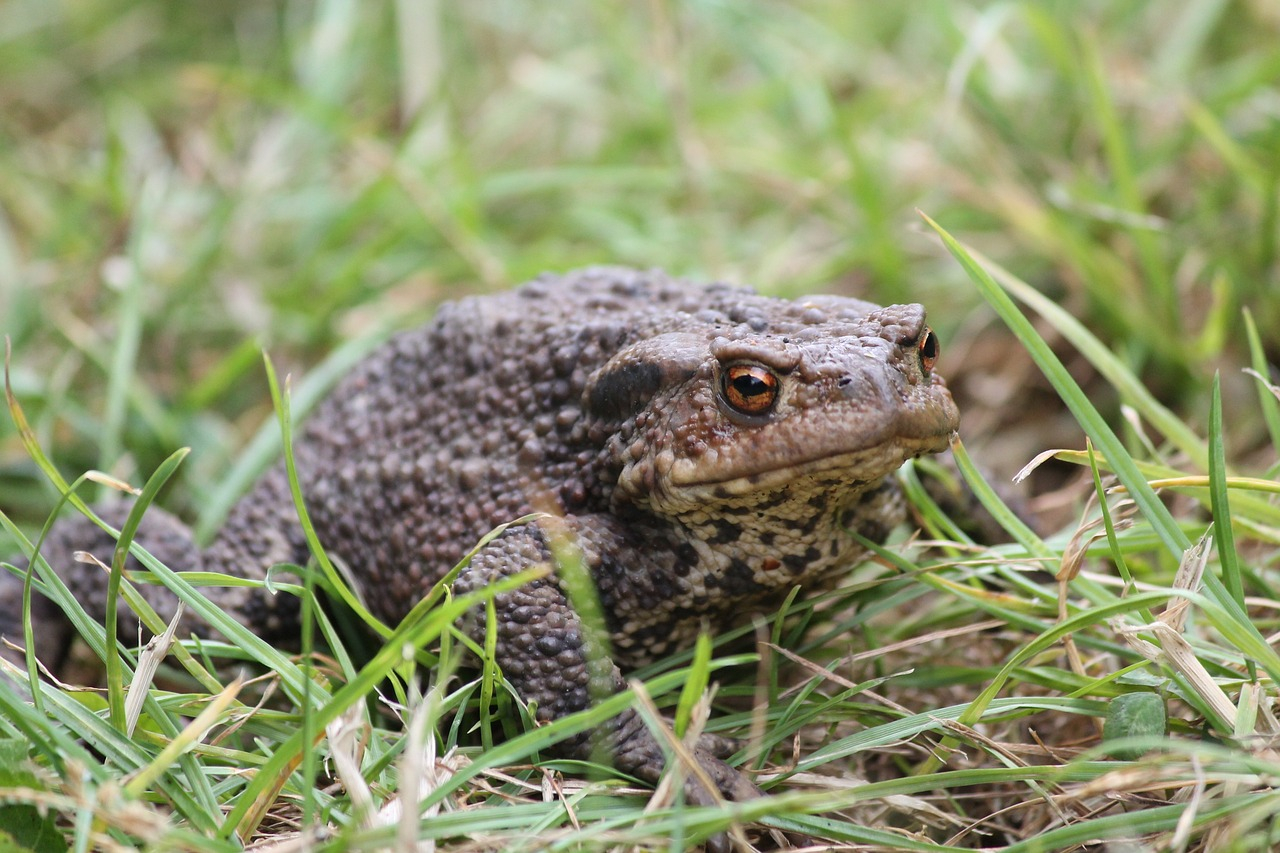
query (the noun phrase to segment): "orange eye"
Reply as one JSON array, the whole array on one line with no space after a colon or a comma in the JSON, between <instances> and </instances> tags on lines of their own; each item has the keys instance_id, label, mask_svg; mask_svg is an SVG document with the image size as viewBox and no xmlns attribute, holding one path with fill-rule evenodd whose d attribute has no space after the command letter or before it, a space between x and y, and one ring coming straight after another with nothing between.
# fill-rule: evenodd
<instances>
[{"instance_id":1,"label":"orange eye","mask_svg":"<svg viewBox=\"0 0 1280 853\"><path fill-rule=\"evenodd\" d=\"M742 414L756 416L768 413L776 403L778 392L778 377L766 368L756 365L735 365L726 369L722 376L722 393L725 400L731 407Z\"/></svg>"},{"instance_id":2,"label":"orange eye","mask_svg":"<svg viewBox=\"0 0 1280 853\"><path fill-rule=\"evenodd\" d=\"M927 375L933 370L940 353L940 345L936 335L927 326L918 344L918 351L923 372Z\"/></svg>"}]
</instances>

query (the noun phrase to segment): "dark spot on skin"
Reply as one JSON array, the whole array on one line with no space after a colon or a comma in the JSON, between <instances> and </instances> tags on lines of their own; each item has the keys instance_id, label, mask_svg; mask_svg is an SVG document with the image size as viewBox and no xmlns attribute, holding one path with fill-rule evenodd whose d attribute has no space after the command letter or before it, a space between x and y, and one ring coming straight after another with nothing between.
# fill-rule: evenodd
<instances>
[{"instance_id":1,"label":"dark spot on skin","mask_svg":"<svg viewBox=\"0 0 1280 853\"><path fill-rule=\"evenodd\" d=\"M856 527L857 532L866 538L878 544L883 543L888 537L891 531L889 527L878 521L865 520L858 523Z\"/></svg>"},{"instance_id":2,"label":"dark spot on skin","mask_svg":"<svg viewBox=\"0 0 1280 853\"><path fill-rule=\"evenodd\" d=\"M735 559L730 562L728 569L721 580L721 585L730 595L745 597L759 589L759 585L754 578L754 573L744 560Z\"/></svg>"},{"instance_id":3,"label":"dark spot on skin","mask_svg":"<svg viewBox=\"0 0 1280 853\"><path fill-rule=\"evenodd\" d=\"M772 547L776 539L776 533L773 531L768 530L760 532L759 536L759 541L763 547Z\"/></svg>"},{"instance_id":4,"label":"dark spot on skin","mask_svg":"<svg viewBox=\"0 0 1280 853\"><path fill-rule=\"evenodd\" d=\"M674 548L675 562L673 567L677 575L685 578L700 561L700 556L695 546L690 542L682 542Z\"/></svg>"},{"instance_id":5,"label":"dark spot on skin","mask_svg":"<svg viewBox=\"0 0 1280 853\"><path fill-rule=\"evenodd\" d=\"M798 573L807 567L811 561L805 555L795 554L787 554L782 557L782 561L792 573Z\"/></svg>"},{"instance_id":6,"label":"dark spot on skin","mask_svg":"<svg viewBox=\"0 0 1280 853\"><path fill-rule=\"evenodd\" d=\"M681 605L674 608L669 612L673 622L685 622L700 615L696 610L688 606Z\"/></svg>"},{"instance_id":7,"label":"dark spot on skin","mask_svg":"<svg viewBox=\"0 0 1280 853\"><path fill-rule=\"evenodd\" d=\"M611 589L603 588L597 588L597 598L602 609L607 613L612 613L616 604L616 599Z\"/></svg>"},{"instance_id":8,"label":"dark spot on skin","mask_svg":"<svg viewBox=\"0 0 1280 853\"><path fill-rule=\"evenodd\" d=\"M610 371L599 376L590 389L589 405L593 412L625 418L639 410L667 380L661 367L655 363L635 361L623 364Z\"/></svg>"},{"instance_id":9,"label":"dark spot on skin","mask_svg":"<svg viewBox=\"0 0 1280 853\"><path fill-rule=\"evenodd\" d=\"M611 554L604 553L600 555L596 565L596 572L599 576L612 578L620 575L620 566L616 558Z\"/></svg>"},{"instance_id":10,"label":"dark spot on skin","mask_svg":"<svg viewBox=\"0 0 1280 853\"><path fill-rule=\"evenodd\" d=\"M729 521L722 519L718 519L713 522L715 530L713 534L706 538L707 543L713 545L721 545L731 543L737 541L741 535L741 530L739 526Z\"/></svg>"},{"instance_id":11,"label":"dark spot on skin","mask_svg":"<svg viewBox=\"0 0 1280 853\"><path fill-rule=\"evenodd\" d=\"M674 645L680 642L673 629L679 624L690 621L699 615L697 611L687 606L678 606L662 613L662 618L658 623L640 628L632 632L629 638L635 645L645 649L651 654L658 656L668 653Z\"/></svg>"}]
</instances>

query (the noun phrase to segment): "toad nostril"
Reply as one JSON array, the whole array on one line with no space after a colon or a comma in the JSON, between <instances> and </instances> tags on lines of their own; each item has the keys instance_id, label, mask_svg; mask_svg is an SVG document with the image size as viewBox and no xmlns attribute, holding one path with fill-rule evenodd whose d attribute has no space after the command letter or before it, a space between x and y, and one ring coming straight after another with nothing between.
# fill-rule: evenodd
<instances>
[{"instance_id":1,"label":"toad nostril","mask_svg":"<svg viewBox=\"0 0 1280 853\"><path fill-rule=\"evenodd\" d=\"M866 383L858 381L858 377L851 375L846 375L839 378L836 384L840 395L845 399L856 399L866 392Z\"/></svg>"}]
</instances>

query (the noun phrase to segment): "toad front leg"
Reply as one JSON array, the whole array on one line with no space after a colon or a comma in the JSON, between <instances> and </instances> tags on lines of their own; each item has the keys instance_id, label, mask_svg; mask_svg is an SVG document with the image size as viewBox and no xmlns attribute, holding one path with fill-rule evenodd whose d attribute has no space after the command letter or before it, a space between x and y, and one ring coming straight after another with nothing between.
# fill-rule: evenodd
<instances>
[{"instance_id":1,"label":"toad front leg","mask_svg":"<svg viewBox=\"0 0 1280 853\"><path fill-rule=\"evenodd\" d=\"M600 643L586 630L557 579L550 577L536 580L495 598L497 660L506 678L526 701L536 702L538 718L549 721L586 709L594 699L625 690L625 680ZM629 708L596 730L563 741L558 749L568 757L588 760L597 744L609 752L617 769L656 784L665 766L664 753L636 710ZM477 552L454 584L457 594L465 594L539 564L556 566L556 558L547 542L549 533L536 523L512 528ZM705 744L695 747L694 756L725 799L742 800L760 795L760 791L747 777L717 758ZM685 783L686 797L695 804L708 804L713 798L692 775ZM470 629L476 642L483 643L485 626L482 618Z\"/></svg>"}]
</instances>

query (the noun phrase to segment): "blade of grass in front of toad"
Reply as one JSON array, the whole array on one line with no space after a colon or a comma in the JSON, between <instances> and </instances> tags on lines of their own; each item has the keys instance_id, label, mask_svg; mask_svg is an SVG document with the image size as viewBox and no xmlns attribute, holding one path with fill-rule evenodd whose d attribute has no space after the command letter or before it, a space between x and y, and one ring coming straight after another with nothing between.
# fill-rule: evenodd
<instances>
[{"instance_id":1,"label":"blade of grass in front of toad","mask_svg":"<svg viewBox=\"0 0 1280 853\"><path fill-rule=\"evenodd\" d=\"M24 585L22 613L28 683L35 707L41 710L43 683L40 679L35 649L35 626L31 617L32 595L42 593L57 603L71 623L76 634L84 639L100 658L105 655L105 634L101 626L90 617L42 555L43 546L69 495L73 493L84 483L87 476L83 475L70 485L68 492L62 495L47 519L34 545L8 517L0 513L0 520L27 560L27 567L21 571Z\"/></svg>"},{"instance_id":2,"label":"blade of grass in front of toad","mask_svg":"<svg viewBox=\"0 0 1280 853\"><path fill-rule=\"evenodd\" d=\"M688 671L689 675L681 690L672 724L676 737L683 738L691 722L695 704L702 698L708 687L710 676L710 663L712 652L712 641L710 635L703 631L698 634L695 644L693 659Z\"/></svg>"},{"instance_id":3,"label":"blade of grass in front of toad","mask_svg":"<svg viewBox=\"0 0 1280 853\"><path fill-rule=\"evenodd\" d=\"M504 579L470 595L452 599L424 613L417 611L418 619L408 618L399 625L372 659L326 701L314 709L314 730L321 731L351 704L362 699L376 688L377 684L403 662L403 648L415 648L428 644L448 629L467 610L493 596L508 591L543 575L541 571L531 570ZM239 797L223 821L221 833L224 837L238 836L243 839L252 834L300 757L301 751L312 746L299 729L275 750Z\"/></svg>"},{"instance_id":4,"label":"blade of grass in front of toad","mask_svg":"<svg viewBox=\"0 0 1280 853\"><path fill-rule=\"evenodd\" d=\"M365 607L364 603L350 588L334 566L320 542L305 506L305 497L302 493L292 446L292 434L290 410L290 395L287 388L282 392L274 367L269 356L264 352L264 363L282 437L286 470L294 505L312 557L320 567L330 586L330 590L338 595L344 605L354 611L369 628L385 640L393 631Z\"/></svg>"},{"instance_id":5,"label":"blade of grass in front of toad","mask_svg":"<svg viewBox=\"0 0 1280 853\"><path fill-rule=\"evenodd\" d=\"M367 611L338 574L318 538L305 505L293 451L289 389L282 390L270 358L264 353L264 365L278 421L288 482L296 513L311 555L345 604L373 629L385 638L391 631ZM311 692L316 684L313 650L314 573L304 572L305 593L302 601L301 628L303 687L301 702L301 744L314 744L317 740ZM302 822L304 827L312 826L315 812L315 780L318 774L317 751L305 746L302 750L303 808ZM351 662L339 645L338 650L346 677L350 680L353 670ZM360 700L353 697L353 703Z\"/></svg>"},{"instance_id":6,"label":"blade of grass in front of toad","mask_svg":"<svg viewBox=\"0 0 1280 853\"><path fill-rule=\"evenodd\" d=\"M64 583L41 556L34 559L60 513L64 503L69 503L115 537L118 533L96 516L78 495L78 490L85 480L94 478L93 471L81 476L72 484L67 483L56 466L45 453L13 392L9 377L9 348L6 339L5 388L7 405L28 456L55 486L60 494L59 502L47 520L35 549L17 528L10 527L11 534L40 574L46 595L53 599L70 620L78 636L85 639L101 660L107 660L109 647L120 653L119 646L107 647L104 627L89 616ZM141 616L152 631L158 633L163 630L164 624L134 590L126 588L125 592L131 607ZM216 680L193 665L188 665L192 672L209 690L217 692ZM30 678L35 679L34 656L28 641L28 673ZM130 547L141 560L141 547L131 543ZM189 663L189 656L180 651L179 657ZM38 703L38 685L33 688ZM30 612L24 603L24 615ZM122 483L117 488L126 489Z\"/></svg>"},{"instance_id":7,"label":"blade of grass in front of toad","mask_svg":"<svg viewBox=\"0 0 1280 853\"><path fill-rule=\"evenodd\" d=\"M85 773L99 785L109 785L149 767L154 759L148 739L128 737L93 710L74 690L46 689L45 713L40 714L22 704L7 683L0 684L0 706L5 706L6 717L26 731L39 731L42 742L55 749L60 756L69 756L77 760L73 774ZM208 833L216 831L217 800L213 793L209 777L189 753L178 758L176 771L157 774L152 795L160 798L199 830ZM149 713L163 725L173 721L165 714L154 711L155 698L148 698ZM68 785L79 785L79 779L63 777ZM88 755L80 744L84 744L97 755ZM178 728L174 726L172 735L165 731L164 737L176 736Z\"/></svg>"},{"instance_id":8,"label":"blade of grass in front of toad","mask_svg":"<svg viewBox=\"0 0 1280 853\"><path fill-rule=\"evenodd\" d=\"M952 456L965 481L984 508L1016 542L1024 548L1030 557L1047 561L1054 558L1052 552L1037 534L1010 509L991 487L970 457L961 440L957 436L951 443Z\"/></svg>"},{"instance_id":9,"label":"blade of grass in front of toad","mask_svg":"<svg viewBox=\"0 0 1280 853\"><path fill-rule=\"evenodd\" d=\"M923 212L923 217L939 236L993 308L1026 349L1137 504L1150 525L1175 559L1179 560L1192 544L1142 475L1121 442L1067 371L1061 362L1002 288L959 242ZM1242 630L1256 635L1254 646L1269 649L1256 627L1213 572L1205 572L1204 583L1211 597L1218 602ZM1280 656L1271 649L1260 661L1273 679L1280 680ZM1027 300L1034 291L1005 272L1000 280L1012 290L1015 281L1020 298ZM1196 458L1205 458L1206 451L1197 439L1181 449L1198 448ZM1063 312L1056 311L1046 315L1056 327ZM1079 330L1101 349L1099 344L1079 326ZM1177 431L1188 433L1187 427L1181 426Z\"/></svg>"},{"instance_id":10,"label":"blade of grass in front of toad","mask_svg":"<svg viewBox=\"0 0 1280 853\"><path fill-rule=\"evenodd\" d=\"M134 502L120 532L111 562L105 601L104 626L109 654L105 657L109 709L112 723L121 731L125 731L123 668L118 651L118 600L127 556L144 514L154 500L159 491L189 453L189 448L181 448L166 459L150 478Z\"/></svg>"},{"instance_id":11,"label":"blade of grass in front of toad","mask_svg":"<svg viewBox=\"0 0 1280 853\"><path fill-rule=\"evenodd\" d=\"M208 831L215 829L212 817L217 811L216 799L207 778L193 758L185 754L178 759L181 780L176 783L167 775L161 788L165 797L196 826ZM123 695L123 670L119 656L124 653L118 643L107 641L107 631L87 614L60 577L39 557L34 561L45 583L45 591L62 607L79 635L87 639L104 661L115 661L119 695ZM138 741L124 736L118 717L116 726L107 726L92 739L82 725L98 717L62 714L62 722L105 755L114 755L123 767L139 768L151 762L151 756ZM63 479L36 439L8 383L6 370L6 395L11 414L29 455L57 486L62 495L61 501L71 502L109 531L88 509L75 491L85 478L70 485ZM176 737L181 730L178 720L149 695L144 704L147 713L165 737ZM136 528L141 511L180 462L185 454L180 451L171 457L149 484L149 497L140 499L132 519ZM68 704L62 691L39 684L33 686L43 707L45 696L66 710L78 712L83 704L72 698ZM133 589L128 589L130 603L137 612L150 614L148 625L155 631L163 625ZM37 551L7 519L3 521L29 558ZM129 546L144 563L158 563L133 542ZM41 542L49 532L55 513L42 531ZM108 613L114 615L115 607L108 607Z\"/></svg>"},{"instance_id":12,"label":"blade of grass in front of toad","mask_svg":"<svg viewBox=\"0 0 1280 853\"><path fill-rule=\"evenodd\" d=\"M220 477L204 504L193 530L196 542L207 542L222 524L231 508L248 491L263 472L280 458L282 451L281 434L278 421L266 420L257 431L244 450L238 454L234 463L225 477ZM295 417L302 418L322 401L340 379L366 355L386 339L386 329L380 328L371 333L351 340L339 346L307 373L290 396L291 411ZM263 358L263 352L255 347L253 351L257 359Z\"/></svg>"},{"instance_id":13,"label":"blade of grass in front of toad","mask_svg":"<svg viewBox=\"0 0 1280 853\"><path fill-rule=\"evenodd\" d=\"M26 737L47 760L50 767L60 775L65 774L65 758L71 758L95 778L102 776L106 771L87 749L84 742L62 726L54 715L27 703L15 688L16 681L6 678L0 678L0 719L6 727L15 729Z\"/></svg>"},{"instance_id":14,"label":"blade of grass in front of toad","mask_svg":"<svg viewBox=\"0 0 1280 853\"><path fill-rule=\"evenodd\" d=\"M21 532L7 523L13 538L29 559L29 573L34 566L43 583L43 592L56 603L71 622L76 634L85 640L102 660L123 653L118 645L107 645L107 629L89 616L62 580L39 554L43 544L65 503L70 503L113 536L119 534L97 518L78 495L78 490L85 480L94 479L94 472L83 474L71 484L67 484L54 464L45 454L12 390L8 368L8 349L6 340L5 386L7 405L28 455L53 483L61 494L58 504L48 518L34 548ZM128 585L123 589L130 606L155 634L164 630L164 624L145 601ZM213 693L219 689L216 680L194 662L186 651L178 647L174 652L193 675ZM39 706L41 686L37 679L32 637L26 636L29 679L32 683L33 699ZM24 633L30 635L29 585L24 580ZM141 551L131 543L130 548L136 552ZM116 484L118 488L125 489L125 484Z\"/></svg>"}]
</instances>

